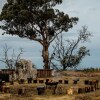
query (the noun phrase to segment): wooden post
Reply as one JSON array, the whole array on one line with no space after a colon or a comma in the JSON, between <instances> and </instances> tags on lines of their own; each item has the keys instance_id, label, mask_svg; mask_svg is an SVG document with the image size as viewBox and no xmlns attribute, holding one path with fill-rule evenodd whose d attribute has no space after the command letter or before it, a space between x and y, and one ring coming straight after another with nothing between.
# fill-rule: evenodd
<instances>
[{"instance_id":1,"label":"wooden post","mask_svg":"<svg viewBox=\"0 0 100 100\"><path fill-rule=\"evenodd\" d=\"M62 80L59 80L59 84L62 84Z\"/></svg>"},{"instance_id":2,"label":"wooden post","mask_svg":"<svg viewBox=\"0 0 100 100\"><path fill-rule=\"evenodd\" d=\"M44 80L39 80L39 83L44 83Z\"/></svg>"},{"instance_id":3,"label":"wooden post","mask_svg":"<svg viewBox=\"0 0 100 100\"><path fill-rule=\"evenodd\" d=\"M26 87L21 87L23 88L18 89L18 95L24 95L26 93L25 88Z\"/></svg>"},{"instance_id":4,"label":"wooden post","mask_svg":"<svg viewBox=\"0 0 100 100\"><path fill-rule=\"evenodd\" d=\"M68 84L68 80L64 80L64 83L67 84Z\"/></svg>"},{"instance_id":5,"label":"wooden post","mask_svg":"<svg viewBox=\"0 0 100 100\"><path fill-rule=\"evenodd\" d=\"M39 86L38 88L37 86L38 95L40 95L44 93L45 91L45 87L43 86Z\"/></svg>"}]
</instances>

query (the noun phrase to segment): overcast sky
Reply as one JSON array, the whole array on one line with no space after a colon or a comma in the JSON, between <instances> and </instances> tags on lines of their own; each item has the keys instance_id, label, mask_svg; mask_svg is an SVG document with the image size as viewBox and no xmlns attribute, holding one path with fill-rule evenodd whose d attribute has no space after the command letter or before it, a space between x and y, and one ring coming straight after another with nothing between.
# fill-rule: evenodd
<instances>
[{"instance_id":1,"label":"overcast sky","mask_svg":"<svg viewBox=\"0 0 100 100\"><path fill-rule=\"evenodd\" d=\"M100 0L63 0L64 2L63 1L62 5L57 6L58 8L68 14L70 15L68 16L78 17L79 19L79 20L78 24L73 27L69 32L65 33L66 35L65 34L66 39L69 38L75 38L77 34L77 30L81 29L81 26L86 25L88 26L88 30L93 33L93 37L91 37L91 41L88 43L86 43L86 45L90 50L90 52L91 56L86 57L82 62L80 65L80 67L100 67L100 43L99 45L100 39L100 7ZM3 56L3 52L2 50L5 43L10 47L16 50L14 51L17 53L19 52L19 48L23 48L24 50L24 55L23 53L22 58L28 59L32 60L32 61L38 68L42 68L43 65L41 55L42 46L36 42L25 39L22 39L18 37L12 36L14 37L7 35L1 35L2 34L2 30L0 30L0 57L1 59ZM3 3L7 0L0 0L0 13L2 8L2 6L5 4ZM0 64L0 68L4 68L4 65L2 64ZM9 53L11 53L10 51Z\"/></svg>"}]
</instances>

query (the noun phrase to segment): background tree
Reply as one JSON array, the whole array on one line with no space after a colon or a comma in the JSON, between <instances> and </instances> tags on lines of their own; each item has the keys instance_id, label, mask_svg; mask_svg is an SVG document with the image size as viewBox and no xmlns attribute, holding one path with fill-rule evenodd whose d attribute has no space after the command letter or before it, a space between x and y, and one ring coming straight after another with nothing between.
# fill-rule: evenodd
<instances>
[{"instance_id":1,"label":"background tree","mask_svg":"<svg viewBox=\"0 0 100 100\"><path fill-rule=\"evenodd\" d=\"M13 50L11 55L8 54L10 53L8 53L10 49L7 45L6 43L5 46L3 48L4 57L1 59L0 60L2 62L6 64L6 68L12 70L10 69L15 69L16 68L16 64L20 59L23 52L23 50L24 49L20 48L20 53L19 51L18 55L16 55L14 49Z\"/></svg>"},{"instance_id":2,"label":"background tree","mask_svg":"<svg viewBox=\"0 0 100 100\"><path fill-rule=\"evenodd\" d=\"M39 42L42 46L43 47L42 54L44 65L44 69L50 69L49 62L49 54L48 49L51 43L58 35L64 31L68 32L67 31L71 28L74 26L73 25L77 23L78 19L77 17L72 17L70 18L68 14L64 14L64 12L57 10L59 9L54 8L56 5L61 4L63 0L7 0L7 2L3 7L2 11L0 15L0 21L2 21L3 25L1 25L1 29L3 29L4 30L6 34L17 35L22 38L27 38L31 40L33 40Z\"/></svg>"},{"instance_id":3,"label":"background tree","mask_svg":"<svg viewBox=\"0 0 100 100\"><path fill-rule=\"evenodd\" d=\"M64 69L69 68L75 68L79 65L82 60L86 55L90 55L89 51L84 45L83 47L82 44L83 43L89 40L89 38L91 35L92 34L88 31L86 26L83 26L81 30L77 31L79 32L78 38L77 39L69 40L64 41L62 33L59 37L58 35L55 42L55 45L53 45L53 54L52 52L50 60L51 62L49 63L53 64L53 68L54 66L57 70L58 69L57 65L58 67L59 65L54 64L54 61L58 63L60 63L60 67L60 68L64 70ZM82 46L80 46L78 45L80 45Z\"/></svg>"}]
</instances>

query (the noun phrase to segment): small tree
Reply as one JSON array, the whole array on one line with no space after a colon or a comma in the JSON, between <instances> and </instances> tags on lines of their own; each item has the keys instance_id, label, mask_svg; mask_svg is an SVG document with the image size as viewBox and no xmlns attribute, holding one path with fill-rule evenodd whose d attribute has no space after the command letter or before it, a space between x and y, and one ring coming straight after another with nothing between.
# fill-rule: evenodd
<instances>
[{"instance_id":1,"label":"small tree","mask_svg":"<svg viewBox=\"0 0 100 100\"><path fill-rule=\"evenodd\" d=\"M57 61L55 62L60 63L60 67L61 65L63 70L70 67L70 68L74 67L75 68L79 65L82 60L86 55L90 55L89 52L89 50L84 46L79 47L79 44L82 43L86 42L89 38L91 35L90 31L89 33L86 26L83 26L81 30L79 30L79 35L77 39L75 40L68 40L64 41L63 39L63 35L61 33L60 37L57 37L55 43L55 45L53 45L53 50L54 48L53 54L52 52L50 60L51 62L49 63L53 64L53 67L58 68L55 66L57 65L53 63L53 61Z\"/></svg>"},{"instance_id":2,"label":"small tree","mask_svg":"<svg viewBox=\"0 0 100 100\"><path fill-rule=\"evenodd\" d=\"M11 53L10 58L8 53L10 49L7 45L6 43L4 47L3 48L4 56L1 60L0 58L0 61L6 64L6 68L12 70L10 69L15 69L16 68L16 64L20 59L23 52L23 50L24 49L20 48L20 51L18 55L15 55L14 48L12 54Z\"/></svg>"},{"instance_id":3,"label":"small tree","mask_svg":"<svg viewBox=\"0 0 100 100\"><path fill-rule=\"evenodd\" d=\"M1 29L3 29L4 30L6 34L17 35L22 38L27 38L31 40L33 40L39 42L42 46L43 47L42 54L44 65L44 69L50 69L49 62L49 54L48 50L51 43L58 35L64 31L67 32L71 27L72 29L73 25L77 23L78 19L77 17L72 17L70 18L68 14L64 14L64 12L58 11L60 10L54 8L56 5L61 4L63 0L7 0L7 2L4 6L0 15L0 21L4 22L3 23L3 25L1 25Z\"/></svg>"}]
</instances>

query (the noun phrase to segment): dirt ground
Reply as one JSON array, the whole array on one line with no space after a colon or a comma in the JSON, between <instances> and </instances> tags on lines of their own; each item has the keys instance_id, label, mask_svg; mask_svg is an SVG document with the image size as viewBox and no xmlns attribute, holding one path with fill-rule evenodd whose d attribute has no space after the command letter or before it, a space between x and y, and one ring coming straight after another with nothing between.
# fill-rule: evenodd
<instances>
[{"instance_id":1,"label":"dirt ground","mask_svg":"<svg viewBox=\"0 0 100 100\"><path fill-rule=\"evenodd\" d=\"M26 83L22 84L14 83L14 85L10 85L9 83L5 84L10 87L10 93L4 93L0 92L0 100L100 100L100 82L99 83L99 89L95 91L87 93L83 93L79 94L77 93L68 95L67 92L67 91L70 87L74 87L76 89L79 87L84 87L84 80L98 80L100 81L100 75L99 71L98 73L86 73L82 72L68 71L64 71L62 72L58 72L56 76L55 74L55 77L43 78L39 78L36 80L43 80L50 79L54 81L62 80L62 83L57 86L56 92L57 93L53 94L53 89L51 88L46 89L44 93L42 95L38 95L37 88L39 86L45 86L45 83L32 83L30 84ZM23 86L26 89L25 94L21 95L18 95L18 89L22 88ZM79 79L79 82L77 84L73 84L73 80L76 80L74 79ZM68 80L69 83L68 84L64 84L64 80ZM59 87L63 88L61 89L63 90L59 90ZM62 91L62 93L58 92L61 91Z\"/></svg>"}]
</instances>

